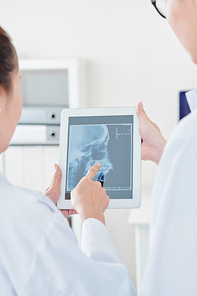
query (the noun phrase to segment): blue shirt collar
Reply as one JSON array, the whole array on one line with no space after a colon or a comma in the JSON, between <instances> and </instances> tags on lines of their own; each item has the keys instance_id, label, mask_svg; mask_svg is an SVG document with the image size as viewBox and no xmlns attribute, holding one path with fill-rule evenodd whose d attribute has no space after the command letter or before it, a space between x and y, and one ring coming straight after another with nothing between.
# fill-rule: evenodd
<instances>
[{"instance_id":1,"label":"blue shirt collar","mask_svg":"<svg viewBox=\"0 0 197 296\"><path fill-rule=\"evenodd\" d=\"M188 102L191 112L195 110L197 107L197 87L196 89L189 91L186 93L187 102Z\"/></svg>"}]
</instances>

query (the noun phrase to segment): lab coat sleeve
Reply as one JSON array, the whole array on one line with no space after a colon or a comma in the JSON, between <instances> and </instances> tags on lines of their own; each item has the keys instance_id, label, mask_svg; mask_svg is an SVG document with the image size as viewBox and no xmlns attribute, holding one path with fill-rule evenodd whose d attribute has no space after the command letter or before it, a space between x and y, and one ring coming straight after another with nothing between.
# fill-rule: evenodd
<instances>
[{"instance_id":1,"label":"lab coat sleeve","mask_svg":"<svg viewBox=\"0 0 197 296\"><path fill-rule=\"evenodd\" d=\"M120 263L117 253L109 235L105 225L98 220L96 219L90 218L86 220L85 220L83 224L82 230L81 249L86 255L88 257L95 261L97 261Z\"/></svg>"},{"instance_id":2,"label":"lab coat sleeve","mask_svg":"<svg viewBox=\"0 0 197 296\"><path fill-rule=\"evenodd\" d=\"M195 135L188 140L182 141L178 139L166 150L166 154L163 158L159 170L157 180L157 195L159 194L159 185L163 183L165 168L167 168L168 162L171 157L171 164L168 168L168 172L166 172L166 179L162 191L160 189L160 201L157 207L153 208L153 214L154 220L150 244L150 253L140 295L143 296L183 296L188 295L193 296L197 296L197 285L196 281L197 269L197 176L196 172L197 168L197 139ZM158 196L153 196L154 200Z\"/></svg>"},{"instance_id":3,"label":"lab coat sleeve","mask_svg":"<svg viewBox=\"0 0 197 296\"><path fill-rule=\"evenodd\" d=\"M47 296L98 296L107 296L111 295L116 296L122 295L127 296L131 296L136 295L133 285L129 277L126 269L120 262L104 225L95 219L88 219L84 225L82 238L83 252L79 249L77 240L72 230L65 224L64 219L60 219L58 214L54 213L53 218L47 227L44 234L37 247L34 256L29 272L20 291L20 296L33 296L38 295Z\"/></svg>"},{"instance_id":4,"label":"lab coat sleeve","mask_svg":"<svg viewBox=\"0 0 197 296\"><path fill-rule=\"evenodd\" d=\"M81 249L91 261L95 262L96 265L104 267L104 269L109 270L111 269L111 273L110 270L105 280L107 286L110 281L113 286L113 295L128 295L133 296L131 295L136 295L135 290L133 284L130 279L126 268L120 261L114 246L109 235L105 225L96 219L91 218L84 221L82 231ZM107 294L110 295L110 289ZM113 279L111 282L111 277Z\"/></svg>"}]
</instances>

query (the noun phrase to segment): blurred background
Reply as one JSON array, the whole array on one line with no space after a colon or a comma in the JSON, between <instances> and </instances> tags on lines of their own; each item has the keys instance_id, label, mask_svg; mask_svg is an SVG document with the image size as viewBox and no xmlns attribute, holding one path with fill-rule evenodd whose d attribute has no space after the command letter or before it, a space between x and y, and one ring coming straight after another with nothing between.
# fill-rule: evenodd
<instances>
[{"instance_id":1,"label":"blurred background","mask_svg":"<svg viewBox=\"0 0 197 296\"><path fill-rule=\"evenodd\" d=\"M101 107L134 106L140 101L144 102L144 107L151 120L158 124L165 138L168 139L173 128L178 122L179 103L178 96L180 91L196 88L197 67L191 62L189 57L176 38L165 19L159 16L149 0L17 0L0 0L0 25L10 34L20 59L42 59L79 58L86 61L87 93L87 107ZM138 210L106 210L106 224L121 261L127 266L131 278L136 286L137 275L136 266L136 256L138 245L136 241L136 224L130 215L138 216ZM142 162L142 204L150 198L157 166L149 162ZM32 175L42 168L36 168L30 160L28 165L32 165ZM20 164L12 166L13 174L17 175ZM54 166L51 170L47 180L52 179ZM46 159L51 157L48 153Z\"/></svg>"}]
</instances>

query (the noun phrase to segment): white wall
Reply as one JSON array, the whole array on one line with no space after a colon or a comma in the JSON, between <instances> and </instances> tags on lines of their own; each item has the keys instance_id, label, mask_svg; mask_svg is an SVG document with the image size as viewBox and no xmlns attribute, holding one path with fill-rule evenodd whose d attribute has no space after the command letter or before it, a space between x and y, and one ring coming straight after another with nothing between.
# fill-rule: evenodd
<instances>
[{"instance_id":1,"label":"white wall","mask_svg":"<svg viewBox=\"0 0 197 296\"><path fill-rule=\"evenodd\" d=\"M40 0L0 0L0 23L9 33L12 37L20 58L53 58L76 57L88 59L88 101L90 107L111 106L121 106L136 105L138 101L143 101L147 112L153 121L157 122L166 138L168 138L171 131L178 119L178 91L196 87L196 80L197 68L190 62L189 58L175 37L166 21L156 13L149 0ZM127 225L128 211L109 210L106 215L107 226L122 261L127 265L131 278L135 281L134 232L132 226ZM142 180L143 188L152 185L156 166L150 163L143 163Z\"/></svg>"}]
</instances>

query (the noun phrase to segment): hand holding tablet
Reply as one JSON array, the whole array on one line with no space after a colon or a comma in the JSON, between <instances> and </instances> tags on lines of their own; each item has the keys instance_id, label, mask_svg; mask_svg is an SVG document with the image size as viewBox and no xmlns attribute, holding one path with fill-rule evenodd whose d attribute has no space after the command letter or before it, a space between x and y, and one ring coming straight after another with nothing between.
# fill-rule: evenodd
<instances>
[{"instance_id":1,"label":"hand holding tablet","mask_svg":"<svg viewBox=\"0 0 197 296\"><path fill-rule=\"evenodd\" d=\"M101 167L94 177L93 181L100 181L110 198L109 208L134 208L140 206L140 200L141 140L139 133L139 121L137 116L135 107L126 107L124 108L68 109L63 109L61 117L60 144L60 166L62 173L61 194L57 204L60 209L68 209L72 208L70 197L70 193L77 185L95 163L100 163Z\"/></svg>"}]
</instances>

